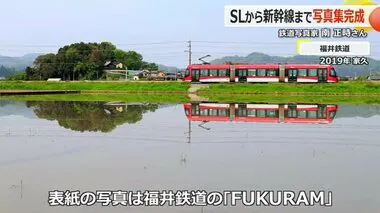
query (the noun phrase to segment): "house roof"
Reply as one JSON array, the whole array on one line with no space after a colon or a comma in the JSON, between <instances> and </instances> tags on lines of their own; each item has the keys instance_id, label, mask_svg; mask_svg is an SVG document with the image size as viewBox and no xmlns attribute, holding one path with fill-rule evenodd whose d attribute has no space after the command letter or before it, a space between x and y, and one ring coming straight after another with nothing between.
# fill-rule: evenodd
<instances>
[{"instance_id":1,"label":"house roof","mask_svg":"<svg viewBox=\"0 0 380 213\"><path fill-rule=\"evenodd\" d=\"M103 65L106 66L113 65L117 65L122 64L123 66L123 63L115 61L108 61Z\"/></svg>"}]
</instances>

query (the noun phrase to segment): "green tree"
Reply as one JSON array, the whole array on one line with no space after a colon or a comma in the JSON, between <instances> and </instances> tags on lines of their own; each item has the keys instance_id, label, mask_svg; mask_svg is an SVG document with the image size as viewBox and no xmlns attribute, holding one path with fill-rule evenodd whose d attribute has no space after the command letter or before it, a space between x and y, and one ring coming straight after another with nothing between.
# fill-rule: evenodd
<instances>
[{"instance_id":1,"label":"green tree","mask_svg":"<svg viewBox=\"0 0 380 213\"><path fill-rule=\"evenodd\" d=\"M48 54L40 56L34 61L33 66L26 69L26 78L29 80L45 80L49 78L61 78L64 80L79 80L84 79L93 80L103 78L105 77L104 69L104 65L107 61L116 62L120 62L129 69L138 70L146 68L153 70L157 70L158 68L157 64L144 62L142 55L134 51L126 51L115 48L117 47L109 42L93 43L76 43L62 47L58 50L57 54Z\"/></svg>"},{"instance_id":2,"label":"green tree","mask_svg":"<svg viewBox=\"0 0 380 213\"><path fill-rule=\"evenodd\" d=\"M56 120L60 126L76 131L85 132L87 131L92 132L110 132L120 125L127 123L134 124L142 120L144 113L153 112L159 108L157 104L140 105L116 106L109 106L102 102L59 102L61 101L53 102L35 102L31 101L26 103L28 108L32 108L35 114L40 118L52 121Z\"/></svg>"},{"instance_id":3,"label":"green tree","mask_svg":"<svg viewBox=\"0 0 380 213\"><path fill-rule=\"evenodd\" d=\"M157 64L153 63L143 62L143 69L146 69L152 71L157 71L159 68Z\"/></svg>"}]
</instances>

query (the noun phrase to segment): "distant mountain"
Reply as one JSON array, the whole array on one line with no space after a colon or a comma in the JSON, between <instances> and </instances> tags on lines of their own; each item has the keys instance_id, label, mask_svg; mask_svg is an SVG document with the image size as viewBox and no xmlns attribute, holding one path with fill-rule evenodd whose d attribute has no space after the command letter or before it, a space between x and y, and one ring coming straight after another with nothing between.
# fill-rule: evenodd
<instances>
[{"instance_id":1,"label":"distant mountain","mask_svg":"<svg viewBox=\"0 0 380 213\"><path fill-rule=\"evenodd\" d=\"M34 53L30 53L32 54L28 54L21 57L17 57L1 56L0 54L0 66L3 66L9 68L13 68L17 70L15 71L21 71L25 69L26 67L31 65L35 59L36 58L42 54Z\"/></svg>"},{"instance_id":2,"label":"distant mountain","mask_svg":"<svg viewBox=\"0 0 380 213\"><path fill-rule=\"evenodd\" d=\"M296 63L320 63L320 57L316 56L301 56L299 55L291 57L272 56L256 52L254 52L246 56L229 56L214 60L209 63L213 64L217 64L229 62L238 63ZM356 72L356 76L365 76L369 75L370 71L375 72L380 72L380 61L375 59L369 58L369 66L356 66L350 65L352 66L343 65L335 66L337 71L340 76L354 76Z\"/></svg>"},{"instance_id":3,"label":"distant mountain","mask_svg":"<svg viewBox=\"0 0 380 213\"><path fill-rule=\"evenodd\" d=\"M167 66L159 64L158 63L158 67L160 71L163 71L171 73L175 73L179 71L180 69L176 67Z\"/></svg>"},{"instance_id":4,"label":"distant mountain","mask_svg":"<svg viewBox=\"0 0 380 213\"><path fill-rule=\"evenodd\" d=\"M4 76L6 75L4 70L7 69L12 70L9 72L19 71L23 71L27 67L31 65L38 56L42 55L44 54L36 53L30 53L20 57L14 57L4 56L0 55L0 67L3 67L3 72L0 71L0 77ZM179 68L175 67L167 66L160 64L158 64L159 70L163 70L162 71L174 73L180 70Z\"/></svg>"}]
</instances>

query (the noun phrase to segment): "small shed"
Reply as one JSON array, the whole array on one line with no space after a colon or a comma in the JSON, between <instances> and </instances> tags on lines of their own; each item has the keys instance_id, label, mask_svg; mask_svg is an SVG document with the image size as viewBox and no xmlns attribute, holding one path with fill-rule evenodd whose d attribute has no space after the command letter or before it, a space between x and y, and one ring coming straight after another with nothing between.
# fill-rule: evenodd
<instances>
[{"instance_id":1,"label":"small shed","mask_svg":"<svg viewBox=\"0 0 380 213\"><path fill-rule=\"evenodd\" d=\"M60 78L50 78L46 80L49 82L59 82L63 80Z\"/></svg>"}]
</instances>

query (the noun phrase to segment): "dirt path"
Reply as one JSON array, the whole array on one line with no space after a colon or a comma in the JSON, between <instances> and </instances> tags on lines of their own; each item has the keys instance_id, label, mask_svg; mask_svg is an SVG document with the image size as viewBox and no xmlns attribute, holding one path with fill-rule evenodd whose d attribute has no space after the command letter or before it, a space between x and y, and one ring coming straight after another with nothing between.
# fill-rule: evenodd
<instances>
[{"instance_id":1,"label":"dirt path","mask_svg":"<svg viewBox=\"0 0 380 213\"><path fill-rule=\"evenodd\" d=\"M196 102L200 102L207 101L210 99L202 97L201 97L196 94L198 90L203 88L207 88L210 86L206 84L191 84L191 86L188 90L188 95L191 100L191 101Z\"/></svg>"}]
</instances>

